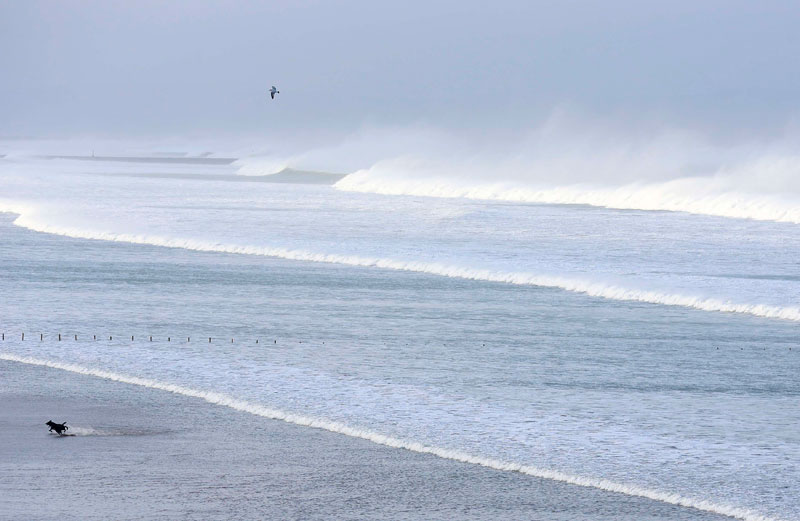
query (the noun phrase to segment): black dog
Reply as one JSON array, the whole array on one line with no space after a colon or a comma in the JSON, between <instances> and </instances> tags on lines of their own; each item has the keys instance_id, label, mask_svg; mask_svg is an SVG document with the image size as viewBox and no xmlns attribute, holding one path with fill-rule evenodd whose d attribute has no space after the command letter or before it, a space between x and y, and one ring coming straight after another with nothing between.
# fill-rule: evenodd
<instances>
[{"instance_id":1,"label":"black dog","mask_svg":"<svg viewBox=\"0 0 800 521\"><path fill-rule=\"evenodd\" d=\"M49 432L55 431L59 435L64 435L64 432L69 429L65 422L61 424L58 424L52 421L45 422L50 427Z\"/></svg>"}]
</instances>

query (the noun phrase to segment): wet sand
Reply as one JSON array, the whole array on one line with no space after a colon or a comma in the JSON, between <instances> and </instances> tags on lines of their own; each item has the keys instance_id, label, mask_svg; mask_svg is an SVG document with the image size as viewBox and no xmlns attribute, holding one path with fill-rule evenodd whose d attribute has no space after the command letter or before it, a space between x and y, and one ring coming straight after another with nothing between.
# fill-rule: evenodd
<instances>
[{"instance_id":1,"label":"wet sand","mask_svg":"<svg viewBox=\"0 0 800 521\"><path fill-rule=\"evenodd\" d=\"M324 431L270 420L171 393L45 368L0 360L0 520L69 518L82 519L511 519L586 520L729 519L643 499L493 470L383 446ZM48 433L45 421L68 422L72 436L61 437Z\"/></svg>"}]
</instances>

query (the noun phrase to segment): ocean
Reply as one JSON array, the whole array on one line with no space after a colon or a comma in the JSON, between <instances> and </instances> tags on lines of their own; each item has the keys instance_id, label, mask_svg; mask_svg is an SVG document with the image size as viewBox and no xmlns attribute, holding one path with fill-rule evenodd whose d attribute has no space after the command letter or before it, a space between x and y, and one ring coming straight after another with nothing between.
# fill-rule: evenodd
<instances>
[{"instance_id":1,"label":"ocean","mask_svg":"<svg viewBox=\"0 0 800 521\"><path fill-rule=\"evenodd\" d=\"M151 155L150 161L96 157L46 157L25 153L0 157L0 359L132 384L143 392L170 391L223 407L396 448L510 474L567 484L562 493L587 489L680 507L683 516L714 514L745 520L800 520L800 430L800 343L799 206L786 197L741 194L696 180L591 190L574 186L549 188L457 183L452 178L410 182L393 176L398 168L366 169L345 177L318 172L284 172L278 183L258 173L257 162Z\"/></svg>"}]
</instances>

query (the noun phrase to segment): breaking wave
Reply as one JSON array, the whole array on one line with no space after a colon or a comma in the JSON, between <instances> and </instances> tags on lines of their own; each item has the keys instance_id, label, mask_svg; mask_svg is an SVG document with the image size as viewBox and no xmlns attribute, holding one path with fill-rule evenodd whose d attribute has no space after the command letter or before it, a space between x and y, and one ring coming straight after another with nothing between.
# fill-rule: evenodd
<instances>
[{"instance_id":1,"label":"breaking wave","mask_svg":"<svg viewBox=\"0 0 800 521\"><path fill-rule=\"evenodd\" d=\"M404 161L393 160L379 163L367 169L360 170L339 181L335 186L338 190L389 195L403 195L490 200L531 203L585 205L625 210L670 211L721 217L781 222L800 224L800 197L790 191L782 193L764 193L749 191L733 175L717 175L706 177L685 177L659 182L633 182L614 186L585 183L577 183L558 186L509 180L504 182L502 170L495 175L502 181L487 181L478 176L460 177Z\"/></svg>"},{"instance_id":2,"label":"breaking wave","mask_svg":"<svg viewBox=\"0 0 800 521\"><path fill-rule=\"evenodd\" d=\"M442 458L508 472L515 472L535 477L637 497L712 513L746 521L778 521L772 518L746 509L629 484L615 482L601 478L581 476L519 463L504 461L398 438L334 421L283 411L221 393L196 389L74 364L22 356L6 352L0 354L0 359L8 361L57 369L79 374L170 392L189 397L201 399L209 403L266 418L323 430L369 441L381 445L436 456Z\"/></svg>"},{"instance_id":3,"label":"breaking wave","mask_svg":"<svg viewBox=\"0 0 800 521\"><path fill-rule=\"evenodd\" d=\"M53 225L36 219L36 210L20 214L13 223L34 231L84 239L99 240L185 249L195 251L255 255L294 260L422 273L460 279L553 288L611 300L684 307L711 312L738 313L767 318L800 321L800 307L771 305L737 302L699 296L675 294L657 291L627 288L617 285L581 279L519 272L505 272L443 264L434 262L405 260L329 253L321 253L289 248L228 244L192 239L173 238L151 235L128 234L98 231ZM8 208L8 211L27 209L17 205ZM7 210L0 205L0 211Z\"/></svg>"},{"instance_id":4,"label":"breaking wave","mask_svg":"<svg viewBox=\"0 0 800 521\"><path fill-rule=\"evenodd\" d=\"M558 110L539 126L512 135L499 136L483 133L478 136L446 132L429 128L366 129L332 144L281 155L241 158L237 163L241 175L269 174L286 167L307 170L351 173L335 186L340 190L381 194L480 199L549 204L578 204L615 209L682 212L728 218L749 219L800 224L800 156L796 151L797 138L790 132L773 140L721 143L706 135L686 129L620 129L608 121L594 121Z\"/></svg>"}]
</instances>

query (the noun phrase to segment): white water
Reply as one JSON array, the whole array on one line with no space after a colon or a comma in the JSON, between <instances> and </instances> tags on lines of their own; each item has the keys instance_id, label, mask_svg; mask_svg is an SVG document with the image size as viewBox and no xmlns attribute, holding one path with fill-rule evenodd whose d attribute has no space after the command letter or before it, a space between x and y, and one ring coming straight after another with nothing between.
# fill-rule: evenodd
<instances>
[{"instance_id":1,"label":"white water","mask_svg":"<svg viewBox=\"0 0 800 521\"><path fill-rule=\"evenodd\" d=\"M408 178L408 168L379 164L369 169L356 172L337 183L336 188L347 191L393 195L408 195L555 204L578 204L617 209L685 212L703 215L793 223L800 224L800 197L795 194L749 193L738 189L733 179L724 176L704 177L689 177L657 183L633 183L616 186L577 184L553 187L541 184L528 185L517 182L488 182L480 180L462 180L455 176L449 177L426 176L420 179Z\"/></svg>"},{"instance_id":2,"label":"white water","mask_svg":"<svg viewBox=\"0 0 800 521\"><path fill-rule=\"evenodd\" d=\"M170 328L190 320L182 312L238 324L237 339L255 328L284 319L284 330L326 338L337 352L292 349L279 354L286 366L278 369L259 354L154 343L152 348L81 345L80 349L63 350L44 342L5 354L212 395L269 417L302 419L304 423L398 447L750 519L797 518L794 500L780 497L793 472L781 464L797 452L791 436L776 426L794 423L788 408L794 394L784 375L773 379L772 371L793 367L784 340L800 318L796 252L800 249L800 227L781 219L727 219L673 212L617 211L590 207L488 202L484 198L385 196L337 189L236 181L237 167L89 163L17 157L0 165L0 210L15 213L19 237L30 233L48 247L17 262L28 250L7 249L7 272L54 261L58 280L84 269L104 271L105 260L125 253L98 286L81 287L80 277L48 293L33 292L29 303L7 303L3 317L21 329L60 331L66 325L85 338L109 317L126 334L128 328L158 325L166 334L179 335ZM236 272L208 292L219 302L186 289L204 280L187 271L187 258L256 266L267 280L277 266L341 273L309 294L296 294L303 284L241 286ZM346 277L389 284L392 304L378 318L368 319L377 300L354 298L360 292L324 293ZM154 292L136 293L144 275L164 264L171 267ZM436 287L442 300L444 326L425 311L437 305L424 300ZM494 338L492 354L464 353L475 338ZM46 290L51 276L21 275L23 289L39 284ZM412 343L441 330L433 345L447 344L452 353ZM411 341L413 347L382 351L383 343ZM223 299L240 292L249 297L234 305ZM598 325L580 345L575 333ZM331 344L330 336L351 334L346 343ZM619 373L599 375L601 367L623 368ZM309 313L293 318L285 306ZM487 304L487 294L497 292L504 296ZM398 337L385 337L385 330L402 329ZM320 312L317 307L330 302L342 303ZM764 208L777 209L775 201L765 199ZM52 236L94 240L91 244Z\"/></svg>"},{"instance_id":3,"label":"white water","mask_svg":"<svg viewBox=\"0 0 800 521\"><path fill-rule=\"evenodd\" d=\"M796 152L796 138L790 135L771 141L720 145L697 133L678 130L622 131L597 122L579 121L558 111L540 127L501 142L494 136L458 137L429 128L409 129L369 129L329 144L291 153L277 153L241 158L237 163L239 175L266 175L290 168L351 173L336 185L339 190L366 193L556 204L576 204L618 209L685 212L702 215L800 224L800 157Z\"/></svg>"},{"instance_id":4,"label":"white water","mask_svg":"<svg viewBox=\"0 0 800 521\"><path fill-rule=\"evenodd\" d=\"M569 209L525 212L525 207L487 206L462 200L384 199L374 196L331 196L326 188L289 187L260 183L189 182L135 177L147 168L172 175L231 175L236 167L211 167L178 165L102 164L59 160L44 161L20 160L11 162L1 184L0 210L18 214L15 224L37 231L79 238L183 248L197 251L234 253L424 273L457 278L555 288L607 299L684 307L713 312L727 312L794 321L800 320L792 271L785 271L792 253L784 247L800 240L796 229L730 222L722 232L714 220L697 221L690 225L683 217L661 218L656 214L643 216L638 222L619 214L597 214L599 228L590 221L577 221ZM792 220L793 210L780 214L781 206L751 203L739 206L772 213L776 220ZM591 267L579 257L582 246L589 246L596 254ZM362 173L346 177L338 186L359 186ZM724 265L727 278L705 276L704 262L712 273ZM730 240L752 241L763 246L741 248ZM293 194L298 190L309 192L306 200L296 200ZM758 266L777 271L764 280ZM718 245L729 251L709 252L708 245ZM697 255L710 257L707 261L693 262ZM439 240L447 242L448 248L440 251ZM645 250L639 250L637 241L646 241ZM347 235L346 241L335 240L341 232ZM653 234L664 234L668 241L660 241ZM790 277L781 285L775 278ZM674 257L667 264L663 255ZM582 236L584 245L573 240ZM666 247L671 240L678 248Z\"/></svg>"},{"instance_id":5,"label":"white water","mask_svg":"<svg viewBox=\"0 0 800 521\"><path fill-rule=\"evenodd\" d=\"M686 307L705 311L749 314L755 316L800 321L800 307L731 302L718 299L634 289L592 281L524 273L502 272L418 261L406 261L383 258L368 258L351 255L332 254L282 248L227 244L206 241L143 235L121 234L49 225L36 218L36 211L23 213L13 222L17 225L36 231L78 238L151 245L205 252L215 252L267 256L295 260L338 264L424 273L461 279L555 288L607 299ZM3 206L0 202L0 211L24 210L14 205Z\"/></svg>"}]
</instances>

